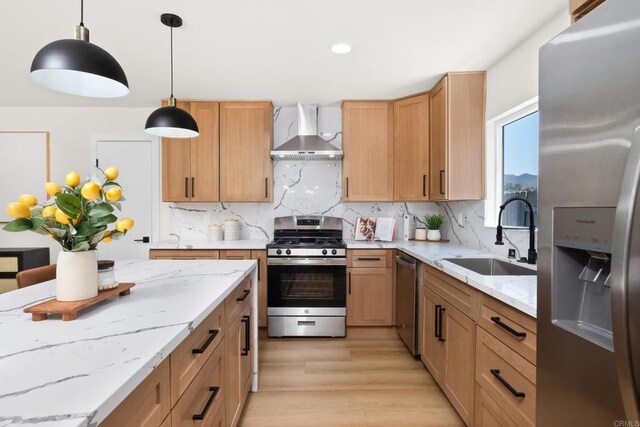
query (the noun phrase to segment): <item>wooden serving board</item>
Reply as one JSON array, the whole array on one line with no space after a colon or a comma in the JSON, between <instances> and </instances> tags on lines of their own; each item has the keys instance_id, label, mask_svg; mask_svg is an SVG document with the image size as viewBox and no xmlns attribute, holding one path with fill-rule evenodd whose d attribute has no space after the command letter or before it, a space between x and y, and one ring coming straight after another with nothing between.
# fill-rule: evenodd
<instances>
[{"instance_id":1,"label":"wooden serving board","mask_svg":"<svg viewBox=\"0 0 640 427\"><path fill-rule=\"evenodd\" d=\"M49 314L62 314L62 321L69 321L77 319L79 312L117 295L122 296L129 295L131 288L135 286L135 283L120 283L118 287L104 291L100 291L96 297L84 300L67 302L59 301L55 298L23 309L25 313L32 313L32 321L39 321L46 320Z\"/></svg>"}]
</instances>

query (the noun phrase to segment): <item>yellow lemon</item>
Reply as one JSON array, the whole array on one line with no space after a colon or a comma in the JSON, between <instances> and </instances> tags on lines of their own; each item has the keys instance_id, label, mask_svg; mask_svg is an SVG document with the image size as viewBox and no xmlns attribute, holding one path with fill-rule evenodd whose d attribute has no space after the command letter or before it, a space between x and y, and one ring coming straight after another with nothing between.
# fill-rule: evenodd
<instances>
[{"instance_id":1,"label":"yellow lemon","mask_svg":"<svg viewBox=\"0 0 640 427\"><path fill-rule=\"evenodd\" d=\"M54 182L47 182L45 185L45 191L47 195L52 196L53 196L62 191L58 184Z\"/></svg>"},{"instance_id":2,"label":"yellow lemon","mask_svg":"<svg viewBox=\"0 0 640 427\"><path fill-rule=\"evenodd\" d=\"M89 182L82 187L81 193L84 198L90 201L94 200L100 197L100 192L101 188L100 185L94 182Z\"/></svg>"},{"instance_id":3,"label":"yellow lemon","mask_svg":"<svg viewBox=\"0 0 640 427\"><path fill-rule=\"evenodd\" d=\"M111 188L106 192L106 197L108 201L114 202L120 199L122 195L122 192L120 188L116 186L115 186Z\"/></svg>"},{"instance_id":4,"label":"yellow lemon","mask_svg":"<svg viewBox=\"0 0 640 427\"><path fill-rule=\"evenodd\" d=\"M74 188L80 184L80 180L81 180L80 176L77 172L73 171L66 175L65 180L66 184L70 187Z\"/></svg>"},{"instance_id":5,"label":"yellow lemon","mask_svg":"<svg viewBox=\"0 0 640 427\"><path fill-rule=\"evenodd\" d=\"M111 235L111 231L108 230L104 233L102 241L106 243L111 242L113 240L112 237L108 237Z\"/></svg>"},{"instance_id":6,"label":"yellow lemon","mask_svg":"<svg viewBox=\"0 0 640 427\"><path fill-rule=\"evenodd\" d=\"M32 207L36 205L37 203L37 198L34 196L30 194L23 194L18 198L18 202L28 207Z\"/></svg>"},{"instance_id":7,"label":"yellow lemon","mask_svg":"<svg viewBox=\"0 0 640 427\"><path fill-rule=\"evenodd\" d=\"M111 166L113 167L108 167L104 172L105 176L108 181L113 181L117 179L119 175L119 171L118 168Z\"/></svg>"},{"instance_id":8,"label":"yellow lemon","mask_svg":"<svg viewBox=\"0 0 640 427\"><path fill-rule=\"evenodd\" d=\"M58 209L57 209L55 213L55 218L57 222L64 225L68 225L69 223L70 217L63 212L62 210Z\"/></svg>"},{"instance_id":9,"label":"yellow lemon","mask_svg":"<svg viewBox=\"0 0 640 427\"><path fill-rule=\"evenodd\" d=\"M48 206L44 208L42 212L42 216L45 218L47 218L55 216L57 209L55 206Z\"/></svg>"},{"instance_id":10,"label":"yellow lemon","mask_svg":"<svg viewBox=\"0 0 640 427\"><path fill-rule=\"evenodd\" d=\"M14 218L30 218L30 212L29 208L22 203L18 202L14 202L7 205L6 210L9 215Z\"/></svg>"},{"instance_id":11,"label":"yellow lemon","mask_svg":"<svg viewBox=\"0 0 640 427\"><path fill-rule=\"evenodd\" d=\"M128 218L124 218L116 223L116 229L117 231L122 232L129 231L134 226L134 222L132 219Z\"/></svg>"}]
</instances>

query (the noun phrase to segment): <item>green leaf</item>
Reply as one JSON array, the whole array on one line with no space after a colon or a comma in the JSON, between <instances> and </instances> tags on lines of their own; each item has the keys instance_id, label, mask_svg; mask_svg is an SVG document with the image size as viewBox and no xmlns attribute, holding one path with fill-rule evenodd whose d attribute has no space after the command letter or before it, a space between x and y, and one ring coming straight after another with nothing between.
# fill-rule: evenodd
<instances>
[{"instance_id":1,"label":"green leaf","mask_svg":"<svg viewBox=\"0 0 640 427\"><path fill-rule=\"evenodd\" d=\"M71 250L73 252L75 252L86 251L90 249L90 246L88 242L84 241L80 242L75 243Z\"/></svg>"},{"instance_id":2,"label":"green leaf","mask_svg":"<svg viewBox=\"0 0 640 427\"><path fill-rule=\"evenodd\" d=\"M76 234L77 237L84 237L93 235L99 232L99 229L90 224L86 222L82 222L82 223L77 224L76 229L77 233Z\"/></svg>"},{"instance_id":3,"label":"green leaf","mask_svg":"<svg viewBox=\"0 0 640 427\"><path fill-rule=\"evenodd\" d=\"M81 199L74 195L66 193L61 193L56 196L56 203L59 209L72 218L77 218L81 212L82 204Z\"/></svg>"},{"instance_id":4,"label":"green leaf","mask_svg":"<svg viewBox=\"0 0 640 427\"><path fill-rule=\"evenodd\" d=\"M117 202L113 202L110 204L120 211L122 210L121 204L120 201L115 201ZM122 199L123 198L119 199L122 200Z\"/></svg>"},{"instance_id":5,"label":"green leaf","mask_svg":"<svg viewBox=\"0 0 640 427\"><path fill-rule=\"evenodd\" d=\"M115 240L119 240L123 237L125 233L115 231L108 237L112 237L114 241Z\"/></svg>"},{"instance_id":6,"label":"green leaf","mask_svg":"<svg viewBox=\"0 0 640 427\"><path fill-rule=\"evenodd\" d=\"M43 228L39 228L31 231L34 231L36 233L47 236L51 235L49 234L51 233Z\"/></svg>"},{"instance_id":7,"label":"green leaf","mask_svg":"<svg viewBox=\"0 0 640 427\"><path fill-rule=\"evenodd\" d=\"M31 217L41 217L42 215L43 208L41 207L36 207L31 209Z\"/></svg>"},{"instance_id":8,"label":"green leaf","mask_svg":"<svg viewBox=\"0 0 640 427\"><path fill-rule=\"evenodd\" d=\"M65 226L68 227L69 233L73 236L75 236L77 232L75 228L71 222L70 222Z\"/></svg>"},{"instance_id":9,"label":"green leaf","mask_svg":"<svg viewBox=\"0 0 640 427\"><path fill-rule=\"evenodd\" d=\"M92 244L90 245L95 245L99 243L102 239L104 236L104 231L103 231L96 234L92 237L90 243Z\"/></svg>"},{"instance_id":10,"label":"green leaf","mask_svg":"<svg viewBox=\"0 0 640 427\"><path fill-rule=\"evenodd\" d=\"M97 218L93 218L90 220L90 224L95 227L100 226L104 226L115 222L119 219L115 216L116 215L110 214L103 217Z\"/></svg>"},{"instance_id":11,"label":"green leaf","mask_svg":"<svg viewBox=\"0 0 640 427\"><path fill-rule=\"evenodd\" d=\"M24 218L19 218L21 219L16 219L10 222L3 227L3 230L10 232L20 232L30 230L32 229L32 220Z\"/></svg>"},{"instance_id":12,"label":"green leaf","mask_svg":"<svg viewBox=\"0 0 640 427\"><path fill-rule=\"evenodd\" d=\"M110 204L102 202L103 203L92 203L87 206L86 214L90 217L94 218L98 218L107 216L113 212L114 208Z\"/></svg>"},{"instance_id":13,"label":"green leaf","mask_svg":"<svg viewBox=\"0 0 640 427\"><path fill-rule=\"evenodd\" d=\"M60 228L50 228L51 233L52 233L58 237L58 238L62 238L67 234L68 230Z\"/></svg>"},{"instance_id":14,"label":"green leaf","mask_svg":"<svg viewBox=\"0 0 640 427\"><path fill-rule=\"evenodd\" d=\"M121 188L121 185L118 183L114 181L108 181L104 184L103 188L105 188L111 186L116 186Z\"/></svg>"},{"instance_id":15,"label":"green leaf","mask_svg":"<svg viewBox=\"0 0 640 427\"><path fill-rule=\"evenodd\" d=\"M35 231L36 230L40 228L45 222L45 219L41 218L32 218L31 222L32 222L31 230Z\"/></svg>"}]
</instances>

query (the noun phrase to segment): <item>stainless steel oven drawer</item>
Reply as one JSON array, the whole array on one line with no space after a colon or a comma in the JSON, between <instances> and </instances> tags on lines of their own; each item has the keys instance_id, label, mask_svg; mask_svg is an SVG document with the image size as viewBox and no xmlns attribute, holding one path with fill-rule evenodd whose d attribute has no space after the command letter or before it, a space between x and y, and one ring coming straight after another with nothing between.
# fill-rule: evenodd
<instances>
[{"instance_id":1,"label":"stainless steel oven drawer","mask_svg":"<svg viewBox=\"0 0 640 427\"><path fill-rule=\"evenodd\" d=\"M346 317L302 317L280 316L268 316L268 337L290 337L294 336L311 337L346 337Z\"/></svg>"}]
</instances>

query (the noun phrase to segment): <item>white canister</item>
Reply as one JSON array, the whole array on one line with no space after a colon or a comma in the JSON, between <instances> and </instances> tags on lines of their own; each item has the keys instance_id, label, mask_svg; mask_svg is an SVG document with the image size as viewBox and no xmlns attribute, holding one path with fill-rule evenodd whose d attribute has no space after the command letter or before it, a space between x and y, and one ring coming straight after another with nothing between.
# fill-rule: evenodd
<instances>
[{"instance_id":1,"label":"white canister","mask_svg":"<svg viewBox=\"0 0 640 427\"><path fill-rule=\"evenodd\" d=\"M223 228L221 224L211 224L208 228L208 238L209 242L215 242L223 240Z\"/></svg>"},{"instance_id":2,"label":"white canister","mask_svg":"<svg viewBox=\"0 0 640 427\"><path fill-rule=\"evenodd\" d=\"M240 240L240 225L239 221L232 219L225 221L223 226L224 232L224 240L229 241Z\"/></svg>"},{"instance_id":3,"label":"white canister","mask_svg":"<svg viewBox=\"0 0 640 427\"><path fill-rule=\"evenodd\" d=\"M424 228L417 228L415 231L415 240L419 240L423 241L427 239L427 230Z\"/></svg>"},{"instance_id":4,"label":"white canister","mask_svg":"<svg viewBox=\"0 0 640 427\"><path fill-rule=\"evenodd\" d=\"M118 286L120 284L115 280L114 271L114 261L108 260L98 260L98 291L112 289Z\"/></svg>"},{"instance_id":5,"label":"white canister","mask_svg":"<svg viewBox=\"0 0 640 427\"><path fill-rule=\"evenodd\" d=\"M440 241L441 239L441 233L439 229L437 230L428 230L427 235L427 240L432 241Z\"/></svg>"}]
</instances>

